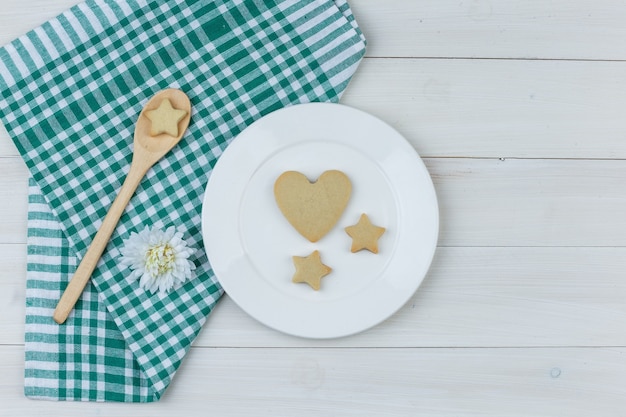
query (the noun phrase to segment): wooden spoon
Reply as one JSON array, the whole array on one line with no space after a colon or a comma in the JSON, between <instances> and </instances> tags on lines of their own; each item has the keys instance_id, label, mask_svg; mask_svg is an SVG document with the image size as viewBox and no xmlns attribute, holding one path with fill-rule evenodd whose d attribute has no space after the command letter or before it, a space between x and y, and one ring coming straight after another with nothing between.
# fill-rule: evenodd
<instances>
[{"instance_id":1,"label":"wooden spoon","mask_svg":"<svg viewBox=\"0 0 626 417\"><path fill-rule=\"evenodd\" d=\"M160 92L150 99L139 116L134 133L134 147L132 161L129 172L116 198L110 208L91 244L84 256L62 296L53 314L54 321L60 324L64 323L84 289L94 270L121 216L139 184L149 169L179 142L188 126L190 121L191 105L187 96L181 91L174 89L168 89ZM168 114L175 118L169 121L170 128L168 133L160 133L158 129L152 135L153 125L167 123ZM150 112L157 109L164 110L156 114ZM185 116L175 110L182 110L186 112Z\"/></svg>"}]
</instances>

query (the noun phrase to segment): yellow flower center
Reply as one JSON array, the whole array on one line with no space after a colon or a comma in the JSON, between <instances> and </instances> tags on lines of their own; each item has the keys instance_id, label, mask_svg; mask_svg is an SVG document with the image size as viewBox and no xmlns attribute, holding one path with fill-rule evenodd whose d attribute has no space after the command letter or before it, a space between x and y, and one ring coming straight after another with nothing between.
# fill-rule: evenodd
<instances>
[{"instance_id":1,"label":"yellow flower center","mask_svg":"<svg viewBox=\"0 0 626 417\"><path fill-rule=\"evenodd\" d=\"M160 243L149 248L146 254L146 269L148 269L154 277L159 276L172 271L174 266L175 258L174 248L168 243Z\"/></svg>"}]
</instances>

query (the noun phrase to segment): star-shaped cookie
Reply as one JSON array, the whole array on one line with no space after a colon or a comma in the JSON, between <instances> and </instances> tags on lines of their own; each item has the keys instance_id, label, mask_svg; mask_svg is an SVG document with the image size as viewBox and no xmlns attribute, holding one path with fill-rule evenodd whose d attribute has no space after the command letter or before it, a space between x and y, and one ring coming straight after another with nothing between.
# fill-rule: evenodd
<instances>
[{"instance_id":1,"label":"star-shaped cookie","mask_svg":"<svg viewBox=\"0 0 626 417\"><path fill-rule=\"evenodd\" d=\"M292 279L292 282L297 283L306 283L312 287L316 291L320 289L321 285L321 278L329 274L332 270L331 268L321 262L320 253L316 250L306 257L292 256L296 271Z\"/></svg>"},{"instance_id":2,"label":"star-shaped cookie","mask_svg":"<svg viewBox=\"0 0 626 417\"><path fill-rule=\"evenodd\" d=\"M378 253L378 239L383 235L386 230L385 228L373 225L366 214L363 213L360 218L357 224L345 228L345 230L352 239L351 253L353 253L365 249L376 254Z\"/></svg>"},{"instance_id":3,"label":"star-shaped cookie","mask_svg":"<svg viewBox=\"0 0 626 417\"><path fill-rule=\"evenodd\" d=\"M164 133L176 138L179 134L178 123L187 115L187 111L183 110L175 109L172 105L169 99L162 100L158 108L146 112L146 117L152 121L150 135L155 136Z\"/></svg>"}]
</instances>

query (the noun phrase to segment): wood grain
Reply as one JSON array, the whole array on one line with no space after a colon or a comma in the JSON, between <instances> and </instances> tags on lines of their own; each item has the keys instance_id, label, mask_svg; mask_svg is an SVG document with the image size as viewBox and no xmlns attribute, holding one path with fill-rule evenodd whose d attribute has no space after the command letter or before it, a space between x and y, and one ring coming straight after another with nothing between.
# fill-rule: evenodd
<instances>
[{"instance_id":1,"label":"wood grain","mask_svg":"<svg viewBox=\"0 0 626 417\"><path fill-rule=\"evenodd\" d=\"M626 188L623 183L626 176L626 160L528 160L508 159L504 160L484 159L427 159L426 162L436 187L441 215L440 245L446 246L626 246Z\"/></svg>"},{"instance_id":2,"label":"wood grain","mask_svg":"<svg viewBox=\"0 0 626 417\"><path fill-rule=\"evenodd\" d=\"M4 125L0 121L0 158L10 156L19 156L19 153L13 142L10 137Z\"/></svg>"},{"instance_id":3,"label":"wood grain","mask_svg":"<svg viewBox=\"0 0 626 417\"><path fill-rule=\"evenodd\" d=\"M203 349L193 348L176 376L170 389L159 403L146 405L30 401L21 397L22 347L0 347L0 369L8 382L0 387L0 401L5 415L18 415L26 409L36 416L74 416L127 415L152 417L177 415L206 416L208 407L211 414L233 416L278 416L296 414L300 416L340 415L351 416L475 416L496 415L500 417L540 416L556 416L565 414L569 417L600 415L604 417L622 416L626 381L625 348L455 349L355 349L330 348L310 349L249 349L245 348Z\"/></svg>"},{"instance_id":4,"label":"wood grain","mask_svg":"<svg viewBox=\"0 0 626 417\"><path fill-rule=\"evenodd\" d=\"M0 201L7 203L0 204L0 243L24 243L26 238L27 225L28 183L28 171L25 164L20 158L14 157L10 158L0 157Z\"/></svg>"},{"instance_id":5,"label":"wood grain","mask_svg":"<svg viewBox=\"0 0 626 417\"><path fill-rule=\"evenodd\" d=\"M626 118L623 110L626 106L626 62L575 62L569 61L388 59L369 59L364 61L343 98L344 103L364 110L381 118L403 134L423 157L588 158L626 159Z\"/></svg>"},{"instance_id":6,"label":"wood grain","mask_svg":"<svg viewBox=\"0 0 626 417\"><path fill-rule=\"evenodd\" d=\"M534 0L528 1L468 0L464 1L442 0L415 1L411 0L352 0L350 4L369 41L368 55L375 57L461 57L479 58L570 59L625 60L626 52L616 40L626 38L626 29L623 24L626 19L626 9L620 0L578 1L558 0L548 1Z\"/></svg>"}]
</instances>

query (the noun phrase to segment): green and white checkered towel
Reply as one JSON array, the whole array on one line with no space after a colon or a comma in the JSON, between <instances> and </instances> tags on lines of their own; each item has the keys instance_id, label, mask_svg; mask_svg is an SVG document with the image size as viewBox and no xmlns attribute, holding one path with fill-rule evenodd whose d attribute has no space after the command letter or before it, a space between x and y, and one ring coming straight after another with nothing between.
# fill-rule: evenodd
<instances>
[{"instance_id":1,"label":"green and white checkered towel","mask_svg":"<svg viewBox=\"0 0 626 417\"><path fill-rule=\"evenodd\" d=\"M284 106L311 101L337 101L364 54L365 42L345 0L97 0L80 4L0 50L0 116L31 172L29 205L25 395L44 399L148 402L160 399L201 327L222 292L202 250L200 219L202 195L212 167L231 139L254 120ZM179 145L150 170L129 204L84 294L65 325L56 325L51 318L54 307L122 184L130 165L134 126L141 109L152 95L165 88L180 88L190 97L193 107L190 127ZM143 291L119 262L120 249L130 233L148 225L164 229L172 225L182 232L189 245L197 249L194 276L179 289L164 296Z\"/></svg>"}]
</instances>

